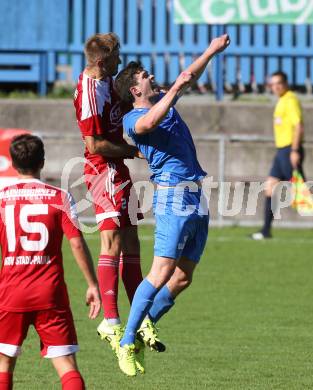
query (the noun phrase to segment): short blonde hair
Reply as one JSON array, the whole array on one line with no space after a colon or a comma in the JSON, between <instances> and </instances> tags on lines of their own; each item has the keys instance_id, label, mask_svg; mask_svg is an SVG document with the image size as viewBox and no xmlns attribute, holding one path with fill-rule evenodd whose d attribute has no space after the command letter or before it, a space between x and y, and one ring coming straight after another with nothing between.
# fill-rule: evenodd
<instances>
[{"instance_id":1,"label":"short blonde hair","mask_svg":"<svg viewBox=\"0 0 313 390\"><path fill-rule=\"evenodd\" d=\"M87 61L89 65L95 64L97 60L105 59L111 55L115 50L119 49L120 45L118 36L115 33L111 32L106 34L98 33L88 38L85 44L84 50Z\"/></svg>"}]
</instances>

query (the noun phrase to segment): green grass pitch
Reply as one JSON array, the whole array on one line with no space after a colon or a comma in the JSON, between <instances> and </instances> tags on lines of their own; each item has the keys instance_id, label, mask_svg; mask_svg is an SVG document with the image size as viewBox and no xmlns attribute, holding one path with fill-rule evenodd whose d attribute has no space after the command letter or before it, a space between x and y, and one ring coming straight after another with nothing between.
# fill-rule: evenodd
<instances>
[{"instance_id":1,"label":"green grass pitch","mask_svg":"<svg viewBox=\"0 0 313 390\"><path fill-rule=\"evenodd\" d=\"M252 229L236 228L211 229L207 246L194 278L193 285L179 297L173 310L160 321L160 336L167 346L167 351L162 354L146 351L147 374L128 379L119 371L116 360L106 344L100 341L96 333L96 327L99 321L90 321L87 317L87 309L84 304L85 284L70 253L68 243L64 244L64 258L66 274L81 350L78 354L78 361L88 389L143 389L147 390L178 389L267 389L313 389L313 283L312 230L274 230L275 238L267 242L252 242L246 236ZM49 361L39 358L39 340L32 328L23 347L23 354L18 361L15 374L15 390L38 389L60 389L59 381ZM141 226L140 231L143 268L146 273L150 267L153 251L153 227ZM98 234L86 236L96 262L99 248ZM123 287L120 286L120 305L122 317L126 319L129 308Z\"/></svg>"}]
</instances>

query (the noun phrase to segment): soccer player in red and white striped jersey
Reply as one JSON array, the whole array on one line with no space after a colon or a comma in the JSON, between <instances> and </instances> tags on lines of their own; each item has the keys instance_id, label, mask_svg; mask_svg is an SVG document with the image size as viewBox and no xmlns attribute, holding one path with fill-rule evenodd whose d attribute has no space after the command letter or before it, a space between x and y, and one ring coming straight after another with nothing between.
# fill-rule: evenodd
<instances>
[{"instance_id":1,"label":"soccer player in red and white striped jersey","mask_svg":"<svg viewBox=\"0 0 313 390\"><path fill-rule=\"evenodd\" d=\"M15 137L10 145L10 152L14 168L19 172L20 179L15 183L0 190L0 242L2 254L2 265L0 279L0 390L11 389L13 372L17 356L21 353L21 347L30 325L34 326L40 338L41 344L41 355L46 358L50 358L61 380L63 390L77 390L84 389L84 382L78 370L74 354L78 351L77 338L65 283L61 248L64 233L69 241L74 257L84 276L88 285L86 301L90 306L89 317L93 319L99 314L101 305L96 278L90 253L79 229L73 198L68 192L40 181L40 172L44 163L44 147L42 141L36 136L28 134Z\"/></svg>"},{"instance_id":2,"label":"soccer player in red and white striped jersey","mask_svg":"<svg viewBox=\"0 0 313 390\"><path fill-rule=\"evenodd\" d=\"M137 229L130 220L128 206L132 183L127 166L123 163L125 158L141 157L136 147L128 144L123 138L122 117L131 108L122 104L114 89L112 76L117 74L120 58L118 37L114 33L96 34L88 39L85 45L85 52L87 63L86 67L79 77L74 100L77 121L85 144L85 179L88 190L92 194L97 222L99 227L101 238L101 250L98 266L98 278L105 318L99 326L98 331L102 338L110 342L112 349L115 350L121 336L122 328L120 321L117 302L119 271L123 281L130 303L136 290L142 279L140 260L140 250Z\"/></svg>"}]
</instances>

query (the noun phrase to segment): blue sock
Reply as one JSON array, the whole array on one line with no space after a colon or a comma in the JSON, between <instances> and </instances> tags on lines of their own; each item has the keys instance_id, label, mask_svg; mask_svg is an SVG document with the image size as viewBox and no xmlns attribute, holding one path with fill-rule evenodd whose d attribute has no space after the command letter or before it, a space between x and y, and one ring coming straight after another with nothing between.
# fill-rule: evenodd
<instances>
[{"instance_id":1,"label":"blue sock","mask_svg":"<svg viewBox=\"0 0 313 390\"><path fill-rule=\"evenodd\" d=\"M151 320L155 323L167 312L168 312L175 303L173 298L167 286L165 285L157 294L154 299L153 304L149 311L149 316Z\"/></svg>"},{"instance_id":2,"label":"blue sock","mask_svg":"<svg viewBox=\"0 0 313 390\"><path fill-rule=\"evenodd\" d=\"M153 286L146 278L140 284L137 289L133 299L129 316L127 324L124 335L120 343L121 346L128 344L134 344L135 342L136 334L144 318L147 314L149 310L153 303L153 301L159 290Z\"/></svg>"}]
</instances>

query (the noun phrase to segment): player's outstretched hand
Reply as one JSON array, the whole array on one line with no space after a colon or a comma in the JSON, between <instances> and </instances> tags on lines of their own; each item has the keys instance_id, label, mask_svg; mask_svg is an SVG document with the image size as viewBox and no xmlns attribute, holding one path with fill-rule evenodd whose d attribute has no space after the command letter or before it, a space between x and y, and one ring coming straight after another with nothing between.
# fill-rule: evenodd
<instances>
[{"instance_id":1,"label":"player's outstretched hand","mask_svg":"<svg viewBox=\"0 0 313 390\"><path fill-rule=\"evenodd\" d=\"M225 34L223 35L213 39L210 44L210 48L216 53L222 52L223 51L229 46L230 42L230 38L228 34Z\"/></svg>"},{"instance_id":2,"label":"player's outstretched hand","mask_svg":"<svg viewBox=\"0 0 313 390\"><path fill-rule=\"evenodd\" d=\"M89 312L89 317L90 319L94 319L99 315L101 308L101 302L99 290L97 286L91 286L93 287L88 287L86 294L86 305L90 307Z\"/></svg>"},{"instance_id":3,"label":"player's outstretched hand","mask_svg":"<svg viewBox=\"0 0 313 390\"><path fill-rule=\"evenodd\" d=\"M174 87L178 90L176 91L180 91L189 86L191 82L194 77L194 74L188 71L183 71L178 77L175 82Z\"/></svg>"}]
</instances>

